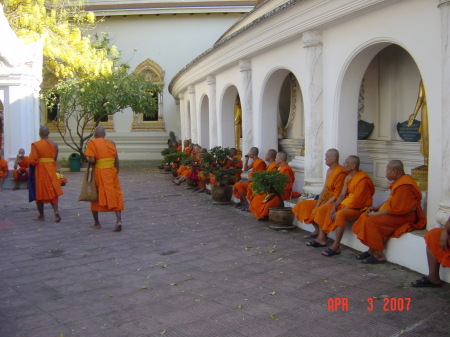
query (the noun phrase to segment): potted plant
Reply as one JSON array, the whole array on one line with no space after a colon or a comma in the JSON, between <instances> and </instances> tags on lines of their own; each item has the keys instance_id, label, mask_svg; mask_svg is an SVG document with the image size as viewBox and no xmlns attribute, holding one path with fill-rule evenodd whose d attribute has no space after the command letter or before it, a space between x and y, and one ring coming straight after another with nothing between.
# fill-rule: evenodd
<instances>
[{"instance_id":1,"label":"potted plant","mask_svg":"<svg viewBox=\"0 0 450 337\"><path fill-rule=\"evenodd\" d=\"M186 157L182 159L180 164L188 167L191 168L196 165L196 159L191 157L187 157L186 155ZM196 181L189 177L186 178L187 187L188 189L192 189L196 187L197 185Z\"/></svg>"},{"instance_id":2,"label":"potted plant","mask_svg":"<svg viewBox=\"0 0 450 337\"><path fill-rule=\"evenodd\" d=\"M172 175L176 176L176 171L179 167L181 162L187 157L187 153L183 152L171 151L169 153L165 155L163 160L164 166L164 170L168 172L172 171Z\"/></svg>"},{"instance_id":3,"label":"potted plant","mask_svg":"<svg viewBox=\"0 0 450 337\"><path fill-rule=\"evenodd\" d=\"M231 149L218 146L211 149L210 154L212 155L213 159L207 172L210 173L211 179L211 195L215 204L228 204L231 202L232 192L232 184L234 184L234 174L236 173L236 169L230 168L232 162L229 157Z\"/></svg>"},{"instance_id":4,"label":"potted plant","mask_svg":"<svg viewBox=\"0 0 450 337\"><path fill-rule=\"evenodd\" d=\"M294 216L291 207L285 207L284 202L281 196L285 191L286 186L289 182L289 177L285 174L281 173L278 171L262 171L254 174L253 176L252 189L255 194L266 194L265 202L276 197L279 201L279 207L271 208L269 212L269 220L272 224L269 228L276 229L291 229L296 227L293 224Z\"/></svg>"}]
</instances>

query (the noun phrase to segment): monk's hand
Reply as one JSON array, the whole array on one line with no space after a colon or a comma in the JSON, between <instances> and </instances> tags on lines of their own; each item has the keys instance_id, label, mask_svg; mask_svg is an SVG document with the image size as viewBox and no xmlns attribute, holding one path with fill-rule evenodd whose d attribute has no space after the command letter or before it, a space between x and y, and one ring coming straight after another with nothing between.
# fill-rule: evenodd
<instances>
[{"instance_id":1,"label":"monk's hand","mask_svg":"<svg viewBox=\"0 0 450 337\"><path fill-rule=\"evenodd\" d=\"M441 248L445 251L450 250L450 238L449 234L445 228L441 233L440 240L439 244Z\"/></svg>"},{"instance_id":2,"label":"monk's hand","mask_svg":"<svg viewBox=\"0 0 450 337\"><path fill-rule=\"evenodd\" d=\"M336 209L334 206L331 210L330 214L330 218L333 222L335 220L336 214Z\"/></svg>"}]
</instances>

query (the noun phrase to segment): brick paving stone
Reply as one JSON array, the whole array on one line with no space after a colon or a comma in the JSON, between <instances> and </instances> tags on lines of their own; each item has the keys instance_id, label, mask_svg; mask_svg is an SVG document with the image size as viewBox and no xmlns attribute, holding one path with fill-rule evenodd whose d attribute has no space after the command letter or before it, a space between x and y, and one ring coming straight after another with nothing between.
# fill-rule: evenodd
<instances>
[{"instance_id":1,"label":"brick paving stone","mask_svg":"<svg viewBox=\"0 0 450 337\"><path fill-rule=\"evenodd\" d=\"M392 264L369 266L363 265L354 259L355 251L344 246L341 255L331 258L321 257L321 249L307 248L303 230L276 232L255 220L251 214L226 206L213 206L210 196L194 193L182 186L176 187L170 181L170 176L151 168L121 170L120 177L125 198L124 224L122 233L112 233L115 220L114 214L100 214L101 231L89 227L92 222L89 204L76 201L83 173L66 173L69 181L60 200L61 223L54 223L50 206L46 205L46 222L31 221L36 215L35 205L27 202L27 190L4 190L0 194L0 337L49 337L53 336L106 337L145 337L149 336L200 337L363 336L442 336L449 331L450 286L446 284L442 289L415 289L408 286L419 274ZM398 298L411 298L411 307L407 310L384 311L385 302ZM347 298L349 305L348 311L331 311L327 304L333 298ZM373 311L368 311L368 299L374 301Z\"/></svg>"}]
</instances>

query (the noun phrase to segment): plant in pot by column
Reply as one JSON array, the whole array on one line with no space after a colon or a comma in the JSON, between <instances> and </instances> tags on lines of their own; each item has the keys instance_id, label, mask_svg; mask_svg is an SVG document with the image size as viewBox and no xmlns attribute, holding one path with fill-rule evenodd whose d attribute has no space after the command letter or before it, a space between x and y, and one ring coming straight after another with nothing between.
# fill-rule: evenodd
<instances>
[{"instance_id":1,"label":"plant in pot by column","mask_svg":"<svg viewBox=\"0 0 450 337\"><path fill-rule=\"evenodd\" d=\"M172 172L172 174L175 178L177 175L177 170L180 166L181 161L185 159L187 157L187 153L183 152L179 152L175 151L165 155L163 160L164 166L164 170L168 172Z\"/></svg>"},{"instance_id":2,"label":"plant in pot by column","mask_svg":"<svg viewBox=\"0 0 450 337\"><path fill-rule=\"evenodd\" d=\"M267 195L263 202L267 202L273 198L278 198L279 203L279 207L270 208L269 215L269 220L271 223L270 228L278 230L281 229L291 229L296 227L293 224L294 216L291 207L285 207L282 195L285 191L286 186L289 184L289 177L285 174L281 173L278 171L262 171L254 174L251 186L254 194L260 194Z\"/></svg>"},{"instance_id":3,"label":"plant in pot by column","mask_svg":"<svg viewBox=\"0 0 450 337\"><path fill-rule=\"evenodd\" d=\"M195 169L197 162L198 161L194 158L190 157L186 157L182 159L180 164L188 167L192 172L192 173L196 175L196 171ZM197 181L192 178L194 178L193 176L189 177L189 175L186 179L187 187L188 189L192 189L196 187L197 186L196 182Z\"/></svg>"},{"instance_id":4,"label":"plant in pot by column","mask_svg":"<svg viewBox=\"0 0 450 337\"><path fill-rule=\"evenodd\" d=\"M161 162L157 167L160 169L164 169L164 165L165 166L167 162L166 160L166 156L174 153L178 151L176 149L172 147L167 147L169 148L166 148L161 151L161 155L163 156L163 160Z\"/></svg>"},{"instance_id":5,"label":"plant in pot by column","mask_svg":"<svg viewBox=\"0 0 450 337\"><path fill-rule=\"evenodd\" d=\"M212 148L210 152L214 159L210 166L209 172L211 185L211 195L214 201L214 204L229 204L231 200L234 181L234 175L237 169L231 168L233 163L229 157L231 149L218 146L213 148Z\"/></svg>"}]
</instances>

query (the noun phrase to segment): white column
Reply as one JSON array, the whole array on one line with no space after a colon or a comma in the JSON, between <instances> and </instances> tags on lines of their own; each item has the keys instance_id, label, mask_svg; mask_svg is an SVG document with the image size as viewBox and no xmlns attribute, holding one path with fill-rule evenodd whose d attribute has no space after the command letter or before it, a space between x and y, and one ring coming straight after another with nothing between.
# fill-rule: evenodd
<instances>
[{"instance_id":1,"label":"white column","mask_svg":"<svg viewBox=\"0 0 450 337\"><path fill-rule=\"evenodd\" d=\"M191 134L192 142L196 144L199 142L198 131L198 127L199 123L198 123L196 107L195 100L195 88L192 84L188 87L188 91L190 99L190 114Z\"/></svg>"},{"instance_id":2,"label":"white column","mask_svg":"<svg viewBox=\"0 0 450 337\"><path fill-rule=\"evenodd\" d=\"M241 74L242 85L242 89L240 93L240 97L242 112L242 138L243 144L241 144L242 153L248 153L249 149L254 146L253 127L252 94L252 75L251 64L250 60L241 60L239 63L239 67Z\"/></svg>"},{"instance_id":3,"label":"white column","mask_svg":"<svg viewBox=\"0 0 450 337\"><path fill-rule=\"evenodd\" d=\"M180 119L181 129L181 140L184 141L185 139L189 139L189 135L187 131L186 111L185 106L184 93L180 93L178 96L179 100Z\"/></svg>"},{"instance_id":4,"label":"white column","mask_svg":"<svg viewBox=\"0 0 450 337\"><path fill-rule=\"evenodd\" d=\"M442 143L442 182L441 201L439 204L439 209L436 215L437 221L441 224L445 224L450 214L450 136L449 132L450 128L450 98L449 94L450 90L450 16L450 0L440 0L439 6L441 14L442 57L443 62L442 67ZM433 222L427 225L429 229L435 226Z\"/></svg>"},{"instance_id":5,"label":"white column","mask_svg":"<svg viewBox=\"0 0 450 337\"><path fill-rule=\"evenodd\" d=\"M217 115L216 100L216 85L215 76L207 76L207 80L209 97L209 143L210 141L209 147L212 148L218 145L217 121L218 117Z\"/></svg>"},{"instance_id":6,"label":"white column","mask_svg":"<svg viewBox=\"0 0 450 337\"><path fill-rule=\"evenodd\" d=\"M308 31L303 34L303 44L306 49L306 75L308 86L305 91L304 100L305 138L305 180L303 189L305 193L320 193L323 186L323 123L323 83L322 38L321 31Z\"/></svg>"}]
</instances>

